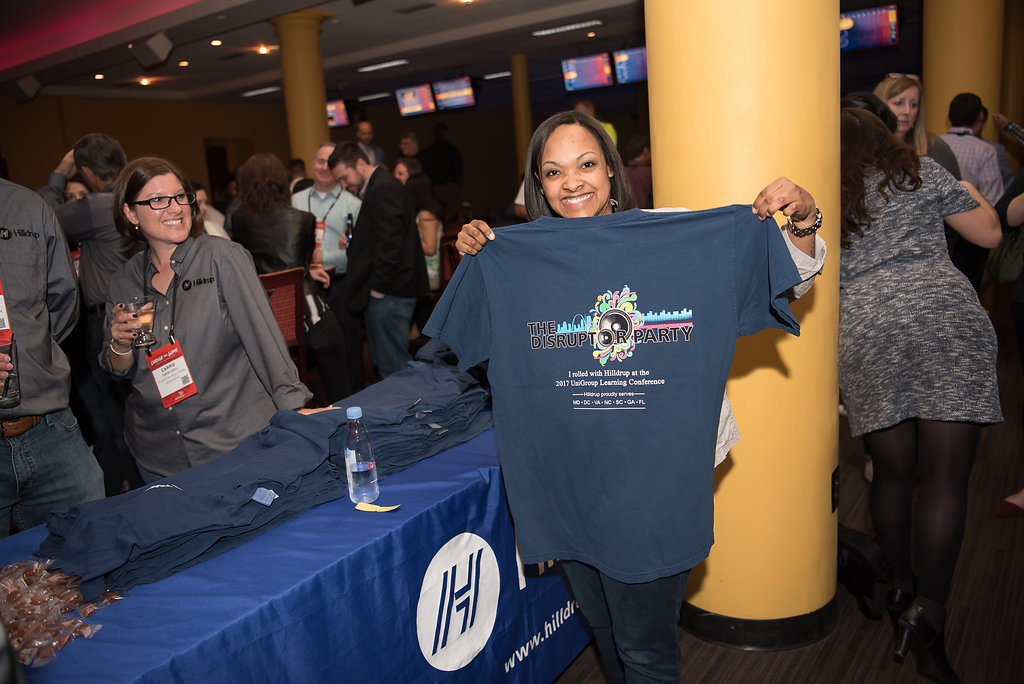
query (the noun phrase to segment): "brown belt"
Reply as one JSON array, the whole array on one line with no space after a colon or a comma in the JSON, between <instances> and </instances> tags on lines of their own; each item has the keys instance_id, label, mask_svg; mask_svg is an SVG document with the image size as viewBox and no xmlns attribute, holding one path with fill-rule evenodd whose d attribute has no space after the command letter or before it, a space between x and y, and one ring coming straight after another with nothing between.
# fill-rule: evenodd
<instances>
[{"instance_id":1,"label":"brown belt","mask_svg":"<svg viewBox=\"0 0 1024 684\"><path fill-rule=\"evenodd\" d=\"M5 437L13 437L21 434L37 426L42 420L42 416L34 415L0 422L0 436Z\"/></svg>"}]
</instances>

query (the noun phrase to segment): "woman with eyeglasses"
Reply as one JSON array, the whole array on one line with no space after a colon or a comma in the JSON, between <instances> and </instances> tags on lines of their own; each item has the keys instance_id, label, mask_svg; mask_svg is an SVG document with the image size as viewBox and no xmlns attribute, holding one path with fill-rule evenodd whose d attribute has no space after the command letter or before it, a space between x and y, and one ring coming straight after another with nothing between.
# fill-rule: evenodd
<instances>
[{"instance_id":1,"label":"woman with eyeglasses","mask_svg":"<svg viewBox=\"0 0 1024 684\"><path fill-rule=\"evenodd\" d=\"M109 334L100 362L114 376L132 384L126 405L125 438L146 483L210 460L231 449L249 435L265 427L277 409L301 409L312 396L299 379L249 255L239 244L204 234L198 206L181 172L169 161L148 156L129 163L118 176L113 192L114 221L122 235L145 245L111 282L106 304ZM125 303L143 295L155 299L154 344L145 348L134 346L142 326L137 314L128 313Z\"/></svg>"}]
</instances>

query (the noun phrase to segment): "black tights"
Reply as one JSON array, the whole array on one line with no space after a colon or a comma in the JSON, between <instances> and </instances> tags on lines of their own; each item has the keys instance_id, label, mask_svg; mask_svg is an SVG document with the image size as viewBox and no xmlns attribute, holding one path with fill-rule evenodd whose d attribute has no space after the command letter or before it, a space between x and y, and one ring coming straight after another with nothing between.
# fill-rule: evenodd
<instances>
[{"instance_id":1,"label":"black tights","mask_svg":"<svg viewBox=\"0 0 1024 684\"><path fill-rule=\"evenodd\" d=\"M945 604L964 533L968 480L980 433L978 424L910 419L892 427L866 434L864 440L873 460L874 473L870 491L870 512L879 543L893 570L896 583L909 587L917 570L917 594ZM916 505L912 511L915 465L920 473L920 485ZM913 547L910 539L913 528Z\"/></svg>"}]
</instances>

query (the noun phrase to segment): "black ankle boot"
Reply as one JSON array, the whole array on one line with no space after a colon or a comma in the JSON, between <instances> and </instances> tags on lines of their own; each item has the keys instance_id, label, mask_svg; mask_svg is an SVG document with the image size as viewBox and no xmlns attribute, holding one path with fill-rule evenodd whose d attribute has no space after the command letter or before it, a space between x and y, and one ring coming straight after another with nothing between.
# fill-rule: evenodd
<instances>
[{"instance_id":1,"label":"black ankle boot","mask_svg":"<svg viewBox=\"0 0 1024 684\"><path fill-rule=\"evenodd\" d=\"M913 648L917 661L919 674L942 684L958 684L960 680L950 664L946 655L944 643L944 625L940 623L937 628L925 618L925 610L917 598L902 613L898 620L898 632L895 656L901 663L906 656L908 649Z\"/></svg>"},{"instance_id":2,"label":"black ankle boot","mask_svg":"<svg viewBox=\"0 0 1024 684\"><path fill-rule=\"evenodd\" d=\"M887 597L886 608L894 629L898 629L898 619L903 612L909 605L913 599L914 595L913 591L895 586L891 586L888 591Z\"/></svg>"}]
</instances>

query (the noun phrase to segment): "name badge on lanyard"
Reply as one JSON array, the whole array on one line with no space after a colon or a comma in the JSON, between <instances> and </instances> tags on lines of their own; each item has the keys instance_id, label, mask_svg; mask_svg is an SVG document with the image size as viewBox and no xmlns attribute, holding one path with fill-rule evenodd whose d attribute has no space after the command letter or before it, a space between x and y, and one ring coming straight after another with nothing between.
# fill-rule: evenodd
<instances>
[{"instance_id":1,"label":"name badge on lanyard","mask_svg":"<svg viewBox=\"0 0 1024 684\"><path fill-rule=\"evenodd\" d=\"M185 359L179 342L175 341L159 348L145 358L152 373L164 407L168 408L197 393L196 387Z\"/></svg>"},{"instance_id":2,"label":"name badge on lanyard","mask_svg":"<svg viewBox=\"0 0 1024 684\"><path fill-rule=\"evenodd\" d=\"M0 332L10 331L10 326L8 314L6 307L4 293L2 283L0 283Z\"/></svg>"},{"instance_id":3,"label":"name badge on lanyard","mask_svg":"<svg viewBox=\"0 0 1024 684\"><path fill-rule=\"evenodd\" d=\"M325 232L325 222L322 220L317 220L315 230L315 249L321 249Z\"/></svg>"}]
</instances>

